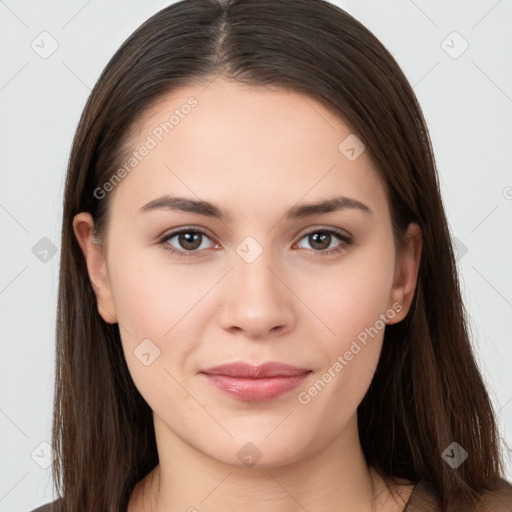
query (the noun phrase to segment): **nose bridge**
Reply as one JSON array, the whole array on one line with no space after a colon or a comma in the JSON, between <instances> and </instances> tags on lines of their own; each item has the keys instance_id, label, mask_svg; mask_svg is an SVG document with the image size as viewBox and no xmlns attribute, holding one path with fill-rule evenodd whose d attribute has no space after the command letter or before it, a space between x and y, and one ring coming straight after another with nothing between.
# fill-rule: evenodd
<instances>
[{"instance_id":1,"label":"nose bridge","mask_svg":"<svg viewBox=\"0 0 512 512\"><path fill-rule=\"evenodd\" d=\"M279 274L279 264L273 256L273 248L265 246L251 236L247 236L235 249L233 268L229 282L229 289L222 316L224 327L242 329L252 336L262 335L277 327L285 328L290 326L294 319L293 307L286 287L275 274Z\"/></svg>"},{"instance_id":2,"label":"nose bridge","mask_svg":"<svg viewBox=\"0 0 512 512\"><path fill-rule=\"evenodd\" d=\"M237 256L234 262L234 278L237 288L240 287L238 291L240 299L245 300L252 298L257 300L264 299L271 301L278 296L282 295L282 285L271 270L280 266L273 256L273 251L268 238L262 244L252 236L247 236L238 245L235 250ZM245 288L248 293L243 293ZM264 304L259 305L261 308Z\"/></svg>"}]
</instances>

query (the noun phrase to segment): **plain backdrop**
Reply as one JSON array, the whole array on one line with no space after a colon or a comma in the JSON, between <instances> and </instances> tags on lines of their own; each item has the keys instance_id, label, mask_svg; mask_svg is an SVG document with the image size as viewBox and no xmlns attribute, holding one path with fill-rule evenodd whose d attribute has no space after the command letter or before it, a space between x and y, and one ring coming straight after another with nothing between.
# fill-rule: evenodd
<instances>
[{"instance_id":1,"label":"plain backdrop","mask_svg":"<svg viewBox=\"0 0 512 512\"><path fill-rule=\"evenodd\" d=\"M149 16L170 3L151 0L47 0L0 0L0 224L1 228L0 275L0 448L0 511L24 512L53 499L49 449L54 377L54 333L59 261L63 182L73 134L86 99L104 66L121 43ZM476 354L498 413L508 471L507 479L512 480L512 133L512 0L451 1L401 0L349 0L334 2L365 24L394 55L414 88L427 120L434 146L444 203L458 254L458 266Z\"/></svg>"}]
</instances>

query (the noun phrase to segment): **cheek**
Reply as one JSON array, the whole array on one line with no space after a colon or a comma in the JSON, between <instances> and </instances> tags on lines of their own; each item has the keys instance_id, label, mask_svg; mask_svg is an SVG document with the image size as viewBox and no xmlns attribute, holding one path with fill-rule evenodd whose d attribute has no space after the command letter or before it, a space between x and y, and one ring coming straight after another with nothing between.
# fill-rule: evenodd
<instances>
[{"instance_id":1,"label":"cheek","mask_svg":"<svg viewBox=\"0 0 512 512\"><path fill-rule=\"evenodd\" d=\"M205 292L191 284L190 277L176 272L163 272L155 266L138 267L125 260L122 266L117 267L111 278L123 351L130 374L135 385L152 410L160 410L169 406L165 399L172 396L172 402L180 403L183 407L181 414L184 419L192 405L190 396L179 384L182 380L182 366L186 364L189 354L195 350L200 336L190 336L193 331L194 310L193 306Z\"/></svg>"},{"instance_id":2,"label":"cheek","mask_svg":"<svg viewBox=\"0 0 512 512\"><path fill-rule=\"evenodd\" d=\"M212 276L200 276L194 271L193 266L180 266L165 264L165 259L161 257L156 259L148 253L145 257L143 250L138 258L127 256L119 259L120 263L115 266L110 278L113 292L116 311L120 325L125 326L125 333L135 337L134 342L139 338L149 338L162 339L167 335L172 336L172 329L179 328L181 320L187 316L201 299L210 283Z\"/></svg>"},{"instance_id":3,"label":"cheek","mask_svg":"<svg viewBox=\"0 0 512 512\"><path fill-rule=\"evenodd\" d=\"M317 350L324 355L324 364L308 388L301 389L302 393L298 397L299 403L309 407L312 415L329 418L326 424L326 433L333 436L343 426L356 411L371 383L379 360L386 324L379 316L382 312L379 301L365 303L365 309L359 308L332 317L331 323L334 327L335 334L327 333L317 338Z\"/></svg>"},{"instance_id":4,"label":"cheek","mask_svg":"<svg viewBox=\"0 0 512 512\"><path fill-rule=\"evenodd\" d=\"M202 302L209 290L219 278L215 273L205 268L203 272L198 272L194 265L171 265L160 255L156 258L148 251L140 251L137 256L128 257L128 251L121 257L112 251L112 262L117 261L109 273L121 337L126 360L134 381L141 391L146 388L150 395L157 384L171 379L170 374L178 376L183 370L188 371L187 363L189 354L198 348L204 323L200 315Z\"/></svg>"},{"instance_id":5,"label":"cheek","mask_svg":"<svg viewBox=\"0 0 512 512\"><path fill-rule=\"evenodd\" d=\"M311 278L305 278L299 287L305 303L312 304L311 308L321 321L321 331L316 331L315 339L317 350L324 355L324 365L312 387L305 390L303 404L309 400L317 402L319 407L329 408L335 403L343 406L333 409L332 414L338 416L338 423L346 420L345 415L355 410L367 391L378 363L386 326L386 320L394 317L395 311L390 307L389 298L392 283L394 264L392 251L388 259L371 256L358 258L337 267L335 272L332 267L325 271L325 275L317 274L314 279L317 284L324 283L323 287L312 287Z\"/></svg>"},{"instance_id":6,"label":"cheek","mask_svg":"<svg viewBox=\"0 0 512 512\"><path fill-rule=\"evenodd\" d=\"M383 326L379 316L385 314L388 308L393 276L394 264L393 260L383 258L379 261L370 254L365 257L351 257L336 267L320 268L313 274L303 274L295 283L297 294L321 322L322 336L318 336L318 341L325 340L325 347L329 353L335 348L338 352L347 350L352 340L379 321L377 326L381 331Z\"/></svg>"}]
</instances>

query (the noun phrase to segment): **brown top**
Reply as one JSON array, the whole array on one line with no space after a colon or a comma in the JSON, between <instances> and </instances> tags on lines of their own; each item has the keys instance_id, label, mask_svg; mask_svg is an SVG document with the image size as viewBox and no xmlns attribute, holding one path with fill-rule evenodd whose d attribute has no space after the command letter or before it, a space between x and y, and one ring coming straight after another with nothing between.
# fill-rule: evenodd
<instances>
[{"instance_id":1,"label":"brown top","mask_svg":"<svg viewBox=\"0 0 512 512\"><path fill-rule=\"evenodd\" d=\"M466 506L461 512L512 512L512 484L502 479L498 488L494 491L484 493L483 496L475 507L468 511ZM405 507L404 512L443 512L443 508L440 504L435 493L429 485L424 482L420 481L415 487Z\"/></svg>"},{"instance_id":2,"label":"brown top","mask_svg":"<svg viewBox=\"0 0 512 512\"><path fill-rule=\"evenodd\" d=\"M437 512L441 510L436 503L434 495L426 485L420 482L415 487L408 501L404 512ZM56 500L31 511L32 512L53 512L51 506L59 500ZM509 510L512 512L512 508Z\"/></svg>"},{"instance_id":3,"label":"brown top","mask_svg":"<svg viewBox=\"0 0 512 512\"><path fill-rule=\"evenodd\" d=\"M443 508L440 505L437 499L436 494L425 482L420 481L415 487L409 499L403 512L443 512ZM502 486L496 491L492 493L486 493L473 512L512 512L512 486L507 482L502 479ZM56 506L53 511L51 506L59 500L56 500L31 511L34 512L53 512L58 510ZM462 512L470 512L466 510ZM58 512L64 512L59 510Z\"/></svg>"},{"instance_id":4,"label":"brown top","mask_svg":"<svg viewBox=\"0 0 512 512\"><path fill-rule=\"evenodd\" d=\"M437 512L442 510L437 502L436 495L426 483L421 481L416 484L403 512Z\"/></svg>"}]
</instances>

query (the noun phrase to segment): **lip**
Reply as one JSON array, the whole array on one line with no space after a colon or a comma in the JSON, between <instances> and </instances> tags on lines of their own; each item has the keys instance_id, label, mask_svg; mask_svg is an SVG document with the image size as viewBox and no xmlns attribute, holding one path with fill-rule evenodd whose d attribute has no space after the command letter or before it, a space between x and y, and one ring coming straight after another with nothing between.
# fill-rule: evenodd
<instances>
[{"instance_id":1,"label":"lip","mask_svg":"<svg viewBox=\"0 0 512 512\"><path fill-rule=\"evenodd\" d=\"M312 370L305 368L299 368L291 365L275 362L270 362L255 366L245 362L235 362L205 369L200 371L208 380L212 384L220 390L240 400L247 401L263 401L275 398L296 387L305 380Z\"/></svg>"}]
</instances>

